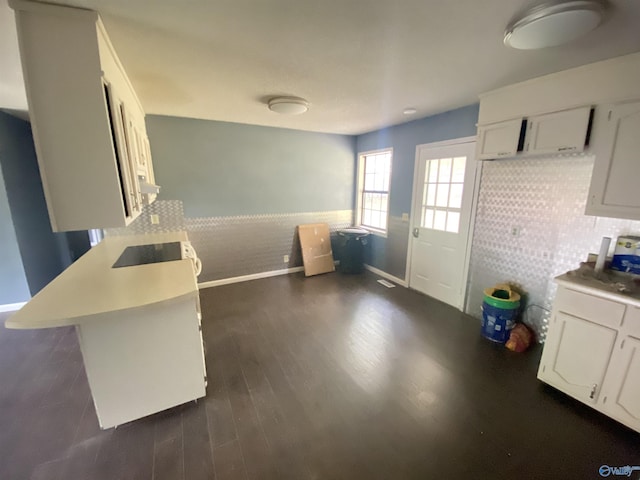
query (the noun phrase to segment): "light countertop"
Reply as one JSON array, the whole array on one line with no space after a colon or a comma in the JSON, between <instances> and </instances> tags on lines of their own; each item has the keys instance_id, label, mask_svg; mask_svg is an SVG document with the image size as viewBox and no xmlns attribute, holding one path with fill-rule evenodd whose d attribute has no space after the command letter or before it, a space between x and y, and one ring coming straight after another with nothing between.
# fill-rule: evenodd
<instances>
[{"instance_id":1,"label":"light countertop","mask_svg":"<svg viewBox=\"0 0 640 480\"><path fill-rule=\"evenodd\" d=\"M579 269L565 273L555 279L557 283L562 284L568 287L623 303L640 307L640 287L633 288L634 285L629 276L624 282L616 280L623 280L622 274L615 272L605 271L604 280L597 279L594 275ZM619 291L623 284L631 287L631 291L623 292Z\"/></svg>"},{"instance_id":2,"label":"light countertop","mask_svg":"<svg viewBox=\"0 0 640 480\"><path fill-rule=\"evenodd\" d=\"M5 321L6 328L29 329L75 325L109 313L146 307L189 296L197 296L198 287L190 259L117 268L111 267L127 246L180 241L187 241L187 235L183 232L162 234L108 237L81 257L36 295L20 310Z\"/></svg>"}]
</instances>

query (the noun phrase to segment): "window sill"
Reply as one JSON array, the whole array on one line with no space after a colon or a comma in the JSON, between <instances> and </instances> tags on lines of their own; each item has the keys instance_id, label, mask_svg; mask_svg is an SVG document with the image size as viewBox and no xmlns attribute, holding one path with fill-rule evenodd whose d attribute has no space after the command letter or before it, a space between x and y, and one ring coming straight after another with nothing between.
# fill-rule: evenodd
<instances>
[{"instance_id":1,"label":"window sill","mask_svg":"<svg viewBox=\"0 0 640 480\"><path fill-rule=\"evenodd\" d=\"M366 230L372 235L377 236L383 238L387 238L387 231L382 231L373 229L369 227L361 225L360 225L356 228L360 228Z\"/></svg>"}]
</instances>

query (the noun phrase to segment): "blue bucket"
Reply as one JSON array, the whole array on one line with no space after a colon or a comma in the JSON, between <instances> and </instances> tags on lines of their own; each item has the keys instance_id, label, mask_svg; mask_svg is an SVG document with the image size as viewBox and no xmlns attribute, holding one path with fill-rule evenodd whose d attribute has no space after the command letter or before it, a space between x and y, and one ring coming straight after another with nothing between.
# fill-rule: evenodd
<instances>
[{"instance_id":1,"label":"blue bucket","mask_svg":"<svg viewBox=\"0 0 640 480\"><path fill-rule=\"evenodd\" d=\"M482 305L482 323L481 332L484 337L494 342L504 344L509 338L510 333L515 325L520 302L514 303L514 308L502 308L490 305L485 301Z\"/></svg>"}]
</instances>

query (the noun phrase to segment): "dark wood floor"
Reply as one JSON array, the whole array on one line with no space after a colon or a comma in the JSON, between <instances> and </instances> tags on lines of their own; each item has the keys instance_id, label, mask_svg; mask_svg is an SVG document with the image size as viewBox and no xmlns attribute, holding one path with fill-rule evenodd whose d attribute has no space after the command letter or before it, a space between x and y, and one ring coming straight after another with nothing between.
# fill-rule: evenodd
<instances>
[{"instance_id":1,"label":"dark wood floor","mask_svg":"<svg viewBox=\"0 0 640 480\"><path fill-rule=\"evenodd\" d=\"M479 337L479 322L441 303L402 288L388 289L376 283L372 275L343 276L338 273L309 278L293 275L209 289L201 292L209 384L206 398L105 432L99 430L73 328L27 331L0 330L0 480L153 479L157 480L244 479L597 479L599 465L640 465L640 435L539 383L535 375L540 349L516 355Z\"/></svg>"}]
</instances>

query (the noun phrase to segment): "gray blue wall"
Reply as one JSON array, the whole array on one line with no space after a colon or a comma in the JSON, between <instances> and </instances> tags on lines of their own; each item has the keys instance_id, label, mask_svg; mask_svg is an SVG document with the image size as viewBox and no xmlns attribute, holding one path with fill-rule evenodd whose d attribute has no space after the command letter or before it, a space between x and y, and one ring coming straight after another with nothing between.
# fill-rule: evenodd
<instances>
[{"instance_id":1,"label":"gray blue wall","mask_svg":"<svg viewBox=\"0 0 640 480\"><path fill-rule=\"evenodd\" d=\"M325 134L284 129L222 122L149 115L147 124L157 182L162 186L160 199L174 199L183 201L186 217L207 217L345 210L353 208L354 194L354 138L350 136Z\"/></svg>"},{"instance_id":2,"label":"gray blue wall","mask_svg":"<svg viewBox=\"0 0 640 480\"><path fill-rule=\"evenodd\" d=\"M29 291L21 260L14 228L11 216L3 178L0 170L0 305L17 303L27 301L30 297ZM0 135L0 155L2 155L2 147L6 139Z\"/></svg>"},{"instance_id":3,"label":"gray blue wall","mask_svg":"<svg viewBox=\"0 0 640 480\"><path fill-rule=\"evenodd\" d=\"M89 247L86 232L69 232L62 234L53 233L50 224L30 126L27 122L0 111L0 163L3 179L2 188L6 192L7 204L11 214L12 225L3 218L3 229L13 229L17 241L18 253L12 248L11 265L19 265L22 272L20 278L26 278L31 295L35 295L73 261L85 252Z\"/></svg>"},{"instance_id":4,"label":"gray blue wall","mask_svg":"<svg viewBox=\"0 0 640 480\"><path fill-rule=\"evenodd\" d=\"M390 190L389 225L387 238L371 236L371 247L368 253L367 263L401 279L405 278L408 237L410 229L409 223L401 219L402 213L410 213L416 145L476 135L476 125L478 118L479 105L476 104L396 126L361 135L356 138L356 149L358 153L385 148L393 148L392 176Z\"/></svg>"},{"instance_id":5,"label":"gray blue wall","mask_svg":"<svg viewBox=\"0 0 640 480\"><path fill-rule=\"evenodd\" d=\"M295 228L302 223L328 223L333 230L350 225L353 217L355 166L355 138L351 136L307 132L287 129L212 121L149 115L146 120L151 147L156 181L161 187L158 207L160 211L184 210L183 223L203 262L203 272L199 280L204 282L277 270L302 265ZM149 225L136 225L137 229L148 229ZM286 254L290 261L283 261Z\"/></svg>"}]
</instances>

